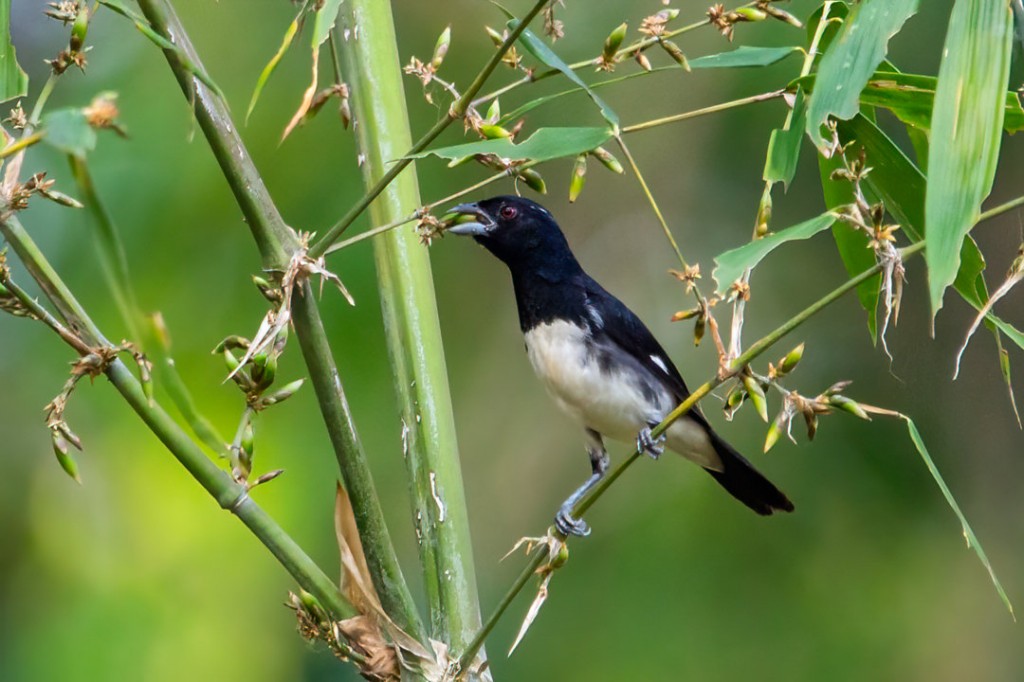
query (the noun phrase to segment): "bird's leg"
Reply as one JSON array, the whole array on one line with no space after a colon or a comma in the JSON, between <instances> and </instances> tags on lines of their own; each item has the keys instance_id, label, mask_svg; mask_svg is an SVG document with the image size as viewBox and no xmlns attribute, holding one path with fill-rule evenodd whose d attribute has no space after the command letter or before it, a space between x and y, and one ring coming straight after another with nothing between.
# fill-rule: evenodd
<instances>
[{"instance_id":1,"label":"bird's leg","mask_svg":"<svg viewBox=\"0 0 1024 682\"><path fill-rule=\"evenodd\" d=\"M560 532L566 535L587 536L590 532L590 528L584 521L573 517L572 512L574 507L601 479L609 468L610 459L604 447L601 435L592 429L586 429L588 441L587 450L592 465L592 476L563 502L555 516L555 525Z\"/></svg>"},{"instance_id":2,"label":"bird's leg","mask_svg":"<svg viewBox=\"0 0 1024 682\"><path fill-rule=\"evenodd\" d=\"M659 422L653 422L647 427L638 432L636 443L637 451L647 453L652 459L657 460L664 451L664 444L667 436L663 434L656 439L652 437L651 429L656 426Z\"/></svg>"}]
</instances>

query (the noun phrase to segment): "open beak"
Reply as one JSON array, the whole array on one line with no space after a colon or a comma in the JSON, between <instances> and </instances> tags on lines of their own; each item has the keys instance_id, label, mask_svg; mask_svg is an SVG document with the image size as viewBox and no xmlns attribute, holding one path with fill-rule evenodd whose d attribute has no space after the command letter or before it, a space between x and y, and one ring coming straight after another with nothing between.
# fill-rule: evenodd
<instances>
[{"instance_id":1,"label":"open beak","mask_svg":"<svg viewBox=\"0 0 1024 682\"><path fill-rule=\"evenodd\" d=\"M461 221L445 230L449 233L458 235L483 236L489 233L496 225L493 219L475 203L465 203L456 206L449 210L448 214L456 214L460 216L465 216Z\"/></svg>"}]
</instances>

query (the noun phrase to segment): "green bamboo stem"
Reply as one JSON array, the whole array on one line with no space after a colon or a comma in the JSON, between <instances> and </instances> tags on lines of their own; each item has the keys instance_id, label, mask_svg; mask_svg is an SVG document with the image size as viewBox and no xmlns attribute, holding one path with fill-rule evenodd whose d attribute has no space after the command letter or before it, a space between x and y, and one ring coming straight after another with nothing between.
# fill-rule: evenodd
<instances>
[{"instance_id":1,"label":"green bamboo stem","mask_svg":"<svg viewBox=\"0 0 1024 682\"><path fill-rule=\"evenodd\" d=\"M371 573L382 604L392 619L415 637L424 631L389 536L365 455L361 448L323 326L308 283L293 298L292 319L319 403L353 508ZM164 50L165 55L186 97L194 101L196 116L231 188L262 254L265 269L282 270L298 246L295 236L282 220L231 119L225 103L194 77L173 52ZM200 59L168 0L138 0L140 8L155 30L174 42L192 63L202 68Z\"/></svg>"},{"instance_id":2,"label":"green bamboo stem","mask_svg":"<svg viewBox=\"0 0 1024 682\"><path fill-rule=\"evenodd\" d=\"M138 380L120 360L114 360L106 370L107 377L132 408L197 482L216 500L220 507L236 515L272 553L302 588L310 592L338 619L358 615L358 611L339 591L335 585L275 521L250 498L246 489L213 463L161 407L147 398ZM26 269L58 309L66 311L79 327L71 332L87 340L87 346L109 343L40 251L17 218L11 216L0 222L0 232L16 252ZM82 346L70 343L81 354Z\"/></svg>"},{"instance_id":3,"label":"green bamboo stem","mask_svg":"<svg viewBox=\"0 0 1024 682\"><path fill-rule=\"evenodd\" d=\"M865 281L881 272L881 265L876 265L844 283L797 314L758 341L729 364L727 372L720 372L713 378L697 388L659 424L651 431L652 437L658 438L677 420L693 409L697 402L738 372L784 337L822 310ZM459 657L456 669L461 669L475 656L476 652L518 594L547 557L546 547L541 546L531 558L465 651ZM575 518L581 518L631 465L644 455L638 450L634 450L632 454L605 475L590 493L574 507L572 514ZM902 248L899 253L904 260L924 250L924 241ZM564 541L568 538L553 526L547 531Z\"/></svg>"},{"instance_id":4,"label":"green bamboo stem","mask_svg":"<svg viewBox=\"0 0 1024 682\"><path fill-rule=\"evenodd\" d=\"M643 122L621 128L622 135L646 130L664 125L695 118L732 109L751 104L779 98L785 94L785 90L777 90L730 101L682 113Z\"/></svg>"},{"instance_id":5,"label":"green bamboo stem","mask_svg":"<svg viewBox=\"0 0 1024 682\"><path fill-rule=\"evenodd\" d=\"M463 93L451 106L447 115L439 120L414 144L392 157L387 170L373 186L357 201L355 205L310 248L310 255L315 258L324 255L330 247L340 236L392 182L412 161L411 156L423 150L447 128L453 121L461 119L471 105L472 98L476 95L509 49L532 20L550 0L537 0L532 8L520 21Z\"/></svg>"},{"instance_id":6,"label":"green bamboo stem","mask_svg":"<svg viewBox=\"0 0 1024 682\"><path fill-rule=\"evenodd\" d=\"M431 618L431 636L461 651L481 625L467 513L448 380L428 254L412 231L391 231L374 239L375 260L390 361L401 412L403 441ZM391 160L401 157L412 145L390 3L379 0L350 0L341 10L345 21L359 39L342 40L340 45L350 84L359 146L365 160L362 165L366 187L374 187L388 176ZM415 212L421 204L414 166L390 181L387 193L369 206L374 222L391 223Z\"/></svg>"},{"instance_id":7,"label":"green bamboo stem","mask_svg":"<svg viewBox=\"0 0 1024 682\"><path fill-rule=\"evenodd\" d=\"M284 222L232 121L228 106L220 97L199 81L173 51L164 50L165 56L186 97L193 102L196 118L228 182L261 254L264 268L268 270L282 270L288 262L291 254L298 246L296 235ZM153 29L175 44L200 71L204 68L184 28L168 0L139 0L138 5Z\"/></svg>"}]
</instances>

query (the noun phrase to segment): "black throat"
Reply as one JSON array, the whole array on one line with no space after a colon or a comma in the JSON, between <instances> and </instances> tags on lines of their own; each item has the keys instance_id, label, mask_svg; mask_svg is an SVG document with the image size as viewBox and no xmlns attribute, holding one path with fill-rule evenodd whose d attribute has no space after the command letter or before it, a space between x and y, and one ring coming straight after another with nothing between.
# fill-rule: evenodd
<instances>
[{"instance_id":1,"label":"black throat","mask_svg":"<svg viewBox=\"0 0 1024 682\"><path fill-rule=\"evenodd\" d=\"M585 282L588 277L570 250L562 235L558 234L560 244L546 243L524 253L522 258L517 258L506 261L512 276L521 329L524 333L538 325L558 319L580 324L586 323L586 299Z\"/></svg>"}]
</instances>

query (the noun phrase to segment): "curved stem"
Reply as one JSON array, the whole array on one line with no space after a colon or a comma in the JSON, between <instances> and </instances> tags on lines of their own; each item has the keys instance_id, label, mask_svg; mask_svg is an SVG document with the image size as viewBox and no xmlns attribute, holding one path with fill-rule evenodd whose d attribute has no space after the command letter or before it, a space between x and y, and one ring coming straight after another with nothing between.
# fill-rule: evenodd
<instances>
[{"instance_id":1,"label":"curved stem","mask_svg":"<svg viewBox=\"0 0 1024 682\"><path fill-rule=\"evenodd\" d=\"M877 265L844 283L791 318L753 345L729 365L730 372L735 373L765 352L775 343L829 305L881 271L881 266ZM547 555L543 545L517 577L513 584L467 649L460 655L457 669L464 669L475 656L476 650L472 647L481 645L514 599L542 564ZM718 374L695 390L652 431L652 436L656 438L662 434L676 421L692 409L694 405L731 376ZM591 492L577 504L571 514L576 518L581 518L619 477L641 456L641 452L635 450L629 457L609 472ZM924 250L923 240L900 250L901 258L906 259ZM547 530L564 541L568 538L552 527Z\"/></svg>"}]
</instances>

